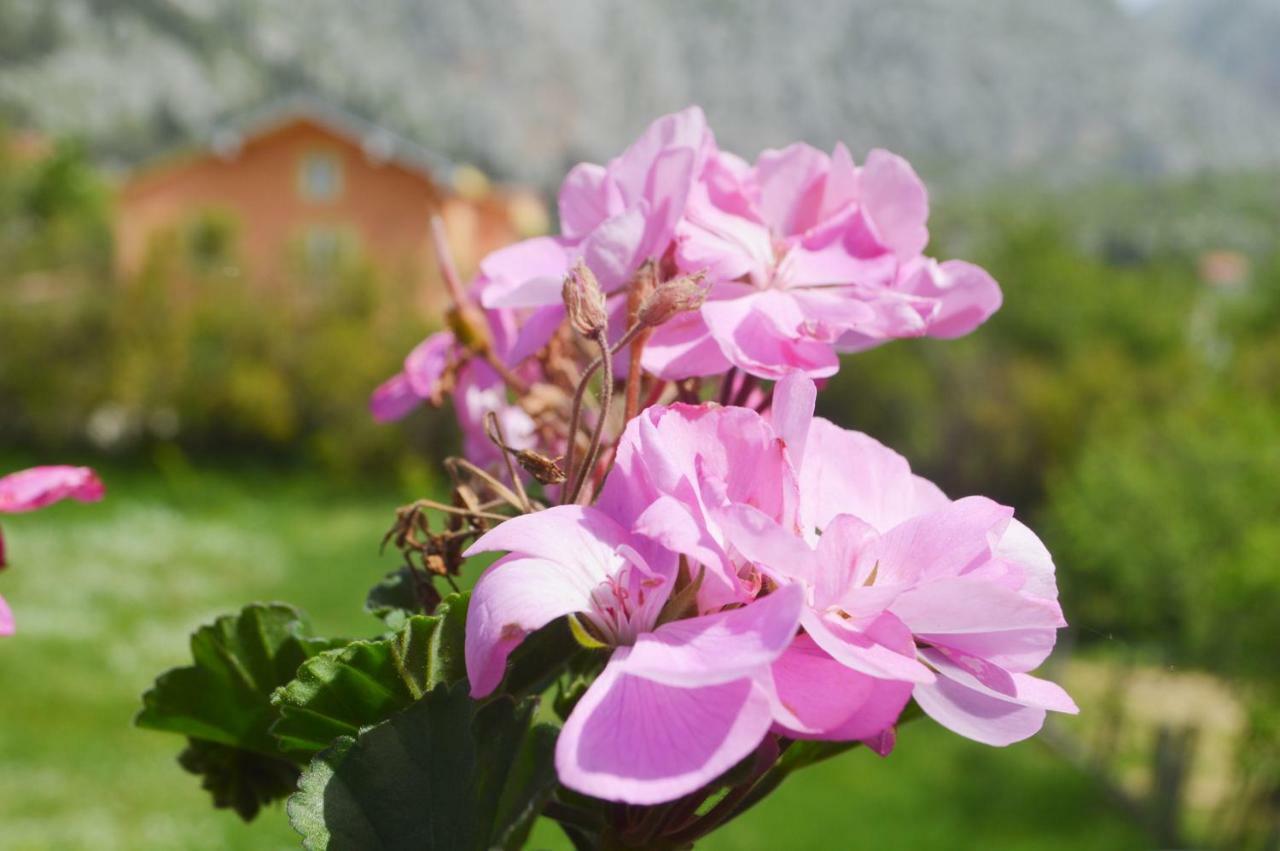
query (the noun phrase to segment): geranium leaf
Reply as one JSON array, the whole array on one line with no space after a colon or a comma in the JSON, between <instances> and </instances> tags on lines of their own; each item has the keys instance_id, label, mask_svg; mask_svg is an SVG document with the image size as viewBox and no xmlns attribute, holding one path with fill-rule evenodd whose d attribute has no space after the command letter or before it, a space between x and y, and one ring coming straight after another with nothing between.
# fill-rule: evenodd
<instances>
[{"instance_id":1,"label":"geranium leaf","mask_svg":"<svg viewBox=\"0 0 1280 851\"><path fill-rule=\"evenodd\" d=\"M557 730L552 725L533 723L536 699L517 702L505 697L483 704L470 700L465 682L450 686L441 685L393 717L352 737L342 737L311 761L288 804L289 818L310 851L413 851L518 848L524 842L539 809L556 786L552 757Z\"/></svg>"},{"instance_id":2,"label":"geranium leaf","mask_svg":"<svg viewBox=\"0 0 1280 851\"><path fill-rule=\"evenodd\" d=\"M251 821L265 804L285 798L295 790L300 771L298 765L286 759L269 757L255 752L189 737L187 747L178 757L179 764L186 770L202 778L202 787L211 794L215 808L232 808L244 821Z\"/></svg>"},{"instance_id":3,"label":"geranium leaf","mask_svg":"<svg viewBox=\"0 0 1280 851\"><path fill-rule=\"evenodd\" d=\"M291 606L276 603L247 605L239 614L224 616L194 631L190 642L194 665L172 669L161 675L143 698L143 707L134 721L138 726L183 734L191 737L278 757L279 753L269 730L276 717L269 698L277 687L292 680L302 662L331 646L334 642L308 637L302 615Z\"/></svg>"},{"instance_id":4,"label":"geranium leaf","mask_svg":"<svg viewBox=\"0 0 1280 851\"><path fill-rule=\"evenodd\" d=\"M463 652L468 594L455 594L446 599L433 616L411 616L395 635L378 641L358 641L317 655L301 665L295 678L275 692L271 699L280 716L271 730L284 752L306 757L329 746L339 736L355 736L361 728L383 721L441 683L450 684L466 678Z\"/></svg>"},{"instance_id":5,"label":"geranium leaf","mask_svg":"<svg viewBox=\"0 0 1280 851\"><path fill-rule=\"evenodd\" d=\"M411 567L403 566L390 572L370 590L366 598L365 610L382 620L392 629L399 629L409 617L432 610L441 597L434 587Z\"/></svg>"}]
</instances>

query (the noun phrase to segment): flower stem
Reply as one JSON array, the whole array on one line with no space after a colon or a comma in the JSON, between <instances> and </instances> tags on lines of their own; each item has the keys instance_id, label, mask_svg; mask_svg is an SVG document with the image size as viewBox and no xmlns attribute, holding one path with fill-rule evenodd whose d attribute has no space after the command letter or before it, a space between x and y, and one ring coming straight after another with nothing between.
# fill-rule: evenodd
<instances>
[{"instance_id":1,"label":"flower stem","mask_svg":"<svg viewBox=\"0 0 1280 851\"><path fill-rule=\"evenodd\" d=\"M596 372L615 354L628 344L645 328L637 322L623 336L606 354L604 345L600 345L603 353L589 364L580 379L573 398L568 434L564 469L568 479L564 491L566 498L561 501L565 504L572 504L576 497L576 490L568 485L575 480L574 460L576 445L576 440L580 425L583 401L589 382ZM612 368L610 363L608 375L612 376ZM606 383L611 387L612 381Z\"/></svg>"},{"instance_id":2,"label":"flower stem","mask_svg":"<svg viewBox=\"0 0 1280 851\"><path fill-rule=\"evenodd\" d=\"M567 503L571 504L575 503L592 474L598 455L603 432L609 415L612 401L614 379L612 361L613 352L609 346L606 331L600 330L595 339L601 351L599 359L603 366L600 410L587 453L579 470L574 484L570 491ZM624 344L620 340L619 349Z\"/></svg>"}]
</instances>

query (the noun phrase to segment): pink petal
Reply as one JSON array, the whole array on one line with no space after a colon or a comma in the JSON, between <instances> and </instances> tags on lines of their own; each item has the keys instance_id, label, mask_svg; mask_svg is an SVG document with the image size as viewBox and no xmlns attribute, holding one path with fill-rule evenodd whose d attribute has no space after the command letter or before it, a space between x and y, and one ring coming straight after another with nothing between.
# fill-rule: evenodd
<instances>
[{"instance_id":1,"label":"pink petal","mask_svg":"<svg viewBox=\"0 0 1280 851\"><path fill-rule=\"evenodd\" d=\"M815 582L817 574L817 564L814 553L802 537L781 527L776 521L750 504L738 504L724 507L715 513L717 521L724 531L727 543L744 558L757 565L774 580L780 582L796 581L809 585Z\"/></svg>"},{"instance_id":2,"label":"pink petal","mask_svg":"<svg viewBox=\"0 0 1280 851\"><path fill-rule=\"evenodd\" d=\"M793 738L836 740L859 740L876 736L894 724L911 696L912 683L874 678L851 670L835 660L805 635L800 635L772 667L773 681L778 697L786 712L778 721L783 733Z\"/></svg>"},{"instance_id":3,"label":"pink petal","mask_svg":"<svg viewBox=\"0 0 1280 851\"><path fill-rule=\"evenodd\" d=\"M465 658L472 696L479 698L491 693L503 679L507 657L529 634L561 616L590 609L592 591L597 584L562 562L516 556L509 556L494 563L478 580L473 590L466 622Z\"/></svg>"},{"instance_id":4,"label":"pink petal","mask_svg":"<svg viewBox=\"0 0 1280 851\"><path fill-rule=\"evenodd\" d=\"M581 248L583 260L595 275L605 292L612 292L628 283L641 261L647 258L642 255L649 211L647 205L642 203L610 218L595 229L583 242ZM557 290L556 299L561 298Z\"/></svg>"},{"instance_id":5,"label":"pink petal","mask_svg":"<svg viewBox=\"0 0 1280 851\"><path fill-rule=\"evenodd\" d=\"M421 404L423 400L414 390L409 378L403 371L393 376L381 385L371 394L369 405L373 418L379 422L389 422L401 419Z\"/></svg>"},{"instance_id":6,"label":"pink petal","mask_svg":"<svg viewBox=\"0 0 1280 851\"><path fill-rule=\"evenodd\" d=\"M985 270L968 262L952 260L941 264L929 263L907 277L902 286L905 291L938 300L938 310L928 321L928 335L940 338L954 338L967 334L987 320L1002 305L1002 293L997 283Z\"/></svg>"},{"instance_id":7,"label":"pink petal","mask_svg":"<svg viewBox=\"0 0 1280 851\"><path fill-rule=\"evenodd\" d=\"M966 687L949 678L939 677L935 683L915 686L913 698L927 714L944 727L973 740L995 746L1004 746L1030 737L1042 728L1046 714L1045 710L990 696Z\"/></svg>"},{"instance_id":8,"label":"pink petal","mask_svg":"<svg viewBox=\"0 0 1280 851\"><path fill-rule=\"evenodd\" d=\"M669 380L678 380L694 376L719 374L727 371L731 366L710 333L699 311L694 311L676 317L654 330L643 350L642 363L645 370L656 376Z\"/></svg>"},{"instance_id":9,"label":"pink petal","mask_svg":"<svg viewBox=\"0 0 1280 851\"><path fill-rule=\"evenodd\" d=\"M1058 594L1055 577L1055 567L1050 554L1038 537L1024 524L1014 518L997 545L995 551L995 557L1018 565L1022 570L1024 582L1020 590L1026 594L1047 599L1057 599Z\"/></svg>"},{"instance_id":10,"label":"pink petal","mask_svg":"<svg viewBox=\"0 0 1280 851\"><path fill-rule=\"evenodd\" d=\"M559 194L559 210L561 233L571 241L580 239L610 216L610 188L606 169L598 164L580 163L569 171L562 183Z\"/></svg>"},{"instance_id":11,"label":"pink petal","mask_svg":"<svg viewBox=\"0 0 1280 851\"><path fill-rule=\"evenodd\" d=\"M704 577L704 586L720 586L713 597L724 602L732 601L736 595L738 583L727 562L724 551L711 534L696 506L697 499L683 500L664 494L657 497L636 519L633 525L634 532L656 542L672 552L687 556L695 563L706 568L708 572Z\"/></svg>"},{"instance_id":12,"label":"pink petal","mask_svg":"<svg viewBox=\"0 0 1280 851\"><path fill-rule=\"evenodd\" d=\"M106 489L92 468L55 465L34 467L10 474L0 479L0 513L21 513L39 509L68 498L83 502L96 502L103 498Z\"/></svg>"},{"instance_id":13,"label":"pink petal","mask_svg":"<svg viewBox=\"0 0 1280 851\"><path fill-rule=\"evenodd\" d=\"M455 360L458 350L454 334L449 331L441 331L429 336L414 348L406 358L404 372L414 393L423 399L430 400L435 404L440 404L442 391L440 384L441 379L449 365Z\"/></svg>"},{"instance_id":14,"label":"pink petal","mask_svg":"<svg viewBox=\"0 0 1280 851\"><path fill-rule=\"evenodd\" d=\"M709 328L725 356L734 365L755 376L768 379L778 379L798 369L813 378L829 377L839 369L839 363L831 344L814 338L806 329L807 319L797 302L784 292L769 290L735 299L709 301L703 305L702 312Z\"/></svg>"},{"instance_id":15,"label":"pink petal","mask_svg":"<svg viewBox=\"0 0 1280 851\"><path fill-rule=\"evenodd\" d=\"M944 644L949 648L982 658L1010 672L1019 673L1030 671L1040 666L1049 656L1057 641L1057 628L1028 628L1024 629L1010 629L986 633L942 633L922 635L920 640Z\"/></svg>"},{"instance_id":16,"label":"pink petal","mask_svg":"<svg viewBox=\"0 0 1280 851\"><path fill-rule=\"evenodd\" d=\"M622 545L631 545L633 537L614 520L596 508L576 505L562 505L511 518L483 535L463 555L468 558L484 552L509 552L564 564L577 583L592 588L618 570L625 562L616 552Z\"/></svg>"},{"instance_id":17,"label":"pink petal","mask_svg":"<svg viewBox=\"0 0 1280 851\"><path fill-rule=\"evenodd\" d=\"M566 787L601 799L645 805L667 802L699 789L732 767L757 747L771 725L770 700L765 690L749 679L693 688L662 685L624 672L628 649L616 651L614 658L577 704L561 731L556 746L556 763L559 779Z\"/></svg>"},{"instance_id":18,"label":"pink petal","mask_svg":"<svg viewBox=\"0 0 1280 851\"><path fill-rule=\"evenodd\" d=\"M779 380L775 386L770 413L770 422L774 430L787 446L789 459L794 467L799 468L804 457L807 438L813 417L817 389L812 379L800 372L793 372Z\"/></svg>"},{"instance_id":19,"label":"pink petal","mask_svg":"<svg viewBox=\"0 0 1280 851\"><path fill-rule=\"evenodd\" d=\"M823 529L838 514L852 514L883 533L915 516L946 506L950 501L932 484L912 474L908 463L902 456L865 434L840 428L825 419L815 418L810 429L804 461L800 467L801 498L805 523Z\"/></svg>"},{"instance_id":20,"label":"pink petal","mask_svg":"<svg viewBox=\"0 0 1280 851\"><path fill-rule=\"evenodd\" d=\"M828 219L858 200L859 186L859 177L850 152L843 142L837 142L833 150L830 167L824 187L822 206L820 215L820 219Z\"/></svg>"},{"instance_id":21,"label":"pink petal","mask_svg":"<svg viewBox=\"0 0 1280 851\"><path fill-rule=\"evenodd\" d=\"M922 654L938 671L940 676L949 678L964 686L996 699L1007 700L1027 706L1070 714L1078 714L1079 708L1066 692L1055 683L1022 673L1010 673L987 661L941 647L925 649Z\"/></svg>"},{"instance_id":22,"label":"pink petal","mask_svg":"<svg viewBox=\"0 0 1280 851\"><path fill-rule=\"evenodd\" d=\"M905 159L880 149L874 149L869 153L860 175L861 203L873 221L881 241L904 260L918 255L929 241L926 223L928 216L928 198L924 185Z\"/></svg>"},{"instance_id":23,"label":"pink petal","mask_svg":"<svg viewBox=\"0 0 1280 851\"><path fill-rule=\"evenodd\" d=\"M765 286L772 274L774 251L772 237L767 226L753 217L732 213L720 208L703 194L696 193L687 208L686 216L676 230L678 267L687 272L706 271L713 281L728 282L745 277L755 285Z\"/></svg>"},{"instance_id":24,"label":"pink petal","mask_svg":"<svg viewBox=\"0 0 1280 851\"><path fill-rule=\"evenodd\" d=\"M653 632L640 635L622 666L627 673L667 685L689 687L720 684L752 676L768 666L782 654L796 634L803 600L803 589L797 585L787 585L745 606L710 615L667 623Z\"/></svg>"},{"instance_id":25,"label":"pink petal","mask_svg":"<svg viewBox=\"0 0 1280 851\"><path fill-rule=\"evenodd\" d=\"M1066 625L1057 602L1028 597L994 584L961 577L957 578L942 578L926 582L901 594L893 604L892 611L918 636L1001 632L1007 630L1044 629L1053 630Z\"/></svg>"},{"instance_id":26,"label":"pink petal","mask_svg":"<svg viewBox=\"0 0 1280 851\"><path fill-rule=\"evenodd\" d=\"M482 260L480 265L483 276L489 280L481 294L481 304L489 309L510 302L529 303L535 299L519 294L527 282L542 280L535 286L537 296L545 303L559 303L560 293L556 291L554 301L545 301L550 297L545 284L546 279L561 281L569 266L568 248L562 240L552 237L535 237L492 252Z\"/></svg>"},{"instance_id":27,"label":"pink petal","mask_svg":"<svg viewBox=\"0 0 1280 851\"><path fill-rule=\"evenodd\" d=\"M1012 515L1012 510L984 497L966 497L935 511L909 519L884 533L881 539L879 580L894 584L914 584L922 580L956 576L980 562L990 558L993 544L1003 533Z\"/></svg>"},{"instance_id":28,"label":"pink petal","mask_svg":"<svg viewBox=\"0 0 1280 851\"><path fill-rule=\"evenodd\" d=\"M536 309L521 325L516 339L504 358L509 365L517 364L539 351L546 345L564 320L566 315L563 303L558 303Z\"/></svg>"},{"instance_id":29,"label":"pink petal","mask_svg":"<svg viewBox=\"0 0 1280 851\"><path fill-rule=\"evenodd\" d=\"M903 652L884 645L869 633L847 626L839 617L822 615L812 610L806 610L801 617L801 624L814 642L841 664L856 671L875 677L917 683L933 682L934 674L916 659L913 652ZM901 630L896 628L891 632L889 626L895 619L889 617L878 623L880 628L897 639ZM897 640L890 642L897 645Z\"/></svg>"},{"instance_id":30,"label":"pink petal","mask_svg":"<svg viewBox=\"0 0 1280 851\"><path fill-rule=\"evenodd\" d=\"M0 636L12 635L15 630L15 623L10 609L3 597L0 597Z\"/></svg>"},{"instance_id":31,"label":"pink petal","mask_svg":"<svg viewBox=\"0 0 1280 851\"><path fill-rule=\"evenodd\" d=\"M822 193L830 163L826 154L806 144L796 143L781 150L766 150L758 157L755 171L760 190L759 208L763 217L773 232L782 237L800 233L816 224L822 203Z\"/></svg>"},{"instance_id":32,"label":"pink petal","mask_svg":"<svg viewBox=\"0 0 1280 851\"><path fill-rule=\"evenodd\" d=\"M866 586L875 567L877 533L870 525L851 515L840 515L829 523L818 540L816 558L818 566L815 584L815 605L821 608L844 603L856 590L874 590ZM862 617L864 613L855 613L846 606L845 610L855 617ZM891 593L896 596L896 590L890 589Z\"/></svg>"}]
</instances>

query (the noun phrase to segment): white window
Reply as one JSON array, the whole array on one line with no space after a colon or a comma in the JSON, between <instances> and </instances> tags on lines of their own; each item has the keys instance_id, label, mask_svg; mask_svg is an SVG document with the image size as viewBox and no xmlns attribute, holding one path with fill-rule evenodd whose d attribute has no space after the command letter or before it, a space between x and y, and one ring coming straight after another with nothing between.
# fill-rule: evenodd
<instances>
[{"instance_id":1,"label":"white window","mask_svg":"<svg viewBox=\"0 0 1280 851\"><path fill-rule=\"evenodd\" d=\"M316 151L308 153L303 157L299 173L299 188L302 195L307 200L321 202L334 200L340 195L342 187L342 176L341 167L338 157L333 153Z\"/></svg>"}]
</instances>

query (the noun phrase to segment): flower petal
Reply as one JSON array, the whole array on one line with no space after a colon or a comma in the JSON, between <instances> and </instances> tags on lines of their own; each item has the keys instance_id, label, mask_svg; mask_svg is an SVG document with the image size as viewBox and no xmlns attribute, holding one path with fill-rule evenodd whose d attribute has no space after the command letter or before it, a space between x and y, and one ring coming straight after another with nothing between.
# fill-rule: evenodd
<instances>
[{"instance_id":1,"label":"flower petal","mask_svg":"<svg viewBox=\"0 0 1280 851\"><path fill-rule=\"evenodd\" d=\"M939 677L935 683L917 685L913 692L913 698L927 714L944 727L973 740L995 746L1004 746L1030 737L1042 728L1046 714L1046 709L1026 706L976 691L946 677Z\"/></svg>"},{"instance_id":2,"label":"flower petal","mask_svg":"<svg viewBox=\"0 0 1280 851\"><path fill-rule=\"evenodd\" d=\"M59 465L29 468L0 478L0 513L20 513L36 510L68 498L83 502L96 502L103 498L106 489L97 475L91 468Z\"/></svg>"},{"instance_id":3,"label":"flower petal","mask_svg":"<svg viewBox=\"0 0 1280 851\"><path fill-rule=\"evenodd\" d=\"M556 766L560 781L569 788L601 799L645 805L667 802L699 789L736 764L758 745L771 725L770 700L765 690L748 678L711 686L684 688L656 683L625 672L628 649L616 651L614 658L577 704L560 733L556 748Z\"/></svg>"},{"instance_id":4,"label":"flower petal","mask_svg":"<svg viewBox=\"0 0 1280 851\"><path fill-rule=\"evenodd\" d=\"M984 497L966 497L930 513L914 517L894 527L881 536L879 580L894 584L915 584L923 580L957 576L989 559L994 545L1003 534L1013 514L1013 510Z\"/></svg>"},{"instance_id":5,"label":"flower petal","mask_svg":"<svg viewBox=\"0 0 1280 851\"><path fill-rule=\"evenodd\" d=\"M797 585L787 585L745 606L710 615L670 622L638 638L623 666L625 672L667 685L690 687L725 683L754 675L777 659L795 637L803 601L803 589Z\"/></svg>"},{"instance_id":6,"label":"flower petal","mask_svg":"<svg viewBox=\"0 0 1280 851\"><path fill-rule=\"evenodd\" d=\"M892 605L892 610L916 635L938 637L954 634L984 634L1015 630L1042 629L1053 631L1066 625L1057 602L1026 596L999 585L963 577L927 581L900 594Z\"/></svg>"},{"instance_id":7,"label":"flower petal","mask_svg":"<svg viewBox=\"0 0 1280 851\"><path fill-rule=\"evenodd\" d=\"M369 401L370 412L377 422L391 422L402 418L420 405L423 400L414 390L411 382L405 372L400 372L390 378L373 391Z\"/></svg>"},{"instance_id":8,"label":"flower petal","mask_svg":"<svg viewBox=\"0 0 1280 851\"><path fill-rule=\"evenodd\" d=\"M802 726L788 726L786 719L778 719L782 731L790 737L841 741L866 739L877 735L895 724L902 710L910 699L913 686L909 683L875 678L852 670L838 662L814 643L808 635L800 635L772 667L773 681L779 699L793 724L798 721Z\"/></svg>"},{"instance_id":9,"label":"flower petal","mask_svg":"<svg viewBox=\"0 0 1280 851\"><path fill-rule=\"evenodd\" d=\"M15 624L11 611L3 597L0 597L0 636L12 635L15 630Z\"/></svg>"},{"instance_id":10,"label":"flower petal","mask_svg":"<svg viewBox=\"0 0 1280 851\"><path fill-rule=\"evenodd\" d=\"M807 438L813 417L817 390L813 380L801 372L794 372L785 376L776 383L770 413L770 421L774 430L787 445L789 458L796 469L800 468L805 452Z\"/></svg>"},{"instance_id":11,"label":"flower petal","mask_svg":"<svg viewBox=\"0 0 1280 851\"><path fill-rule=\"evenodd\" d=\"M812 610L806 610L801 617L801 624L814 642L844 666L874 677L917 683L928 683L934 680L934 674L911 654L905 654L882 644L866 632L847 626L837 618L824 616Z\"/></svg>"},{"instance_id":12,"label":"flower petal","mask_svg":"<svg viewBox=\"0 0 1280 851\"><path fill-rule=\"evenodd\" d=\"M472 697L480 698L491 693L503 679L507 657L529 634L561 616L589 609L592 586L562 563L543 559L509 556L496 562L481 576L472 592L466 623L465 656Z\"/></svg>"},{"instance_id":13,"label":"flower petal","mask_svg":"<svg viewBox=\"0 0 1280 851\"><path fill-rule=\"evenodd\" d=\"M809 432L804 460L799 469L802 511L807 526L824 528L838 515L851 514L883 533L913 517L949 505L950 501L936 486L913 474L907 461L899 454L865 434L841 428L822 418L814 418Z\"/></svg>"}]
</instances>

